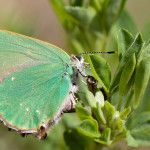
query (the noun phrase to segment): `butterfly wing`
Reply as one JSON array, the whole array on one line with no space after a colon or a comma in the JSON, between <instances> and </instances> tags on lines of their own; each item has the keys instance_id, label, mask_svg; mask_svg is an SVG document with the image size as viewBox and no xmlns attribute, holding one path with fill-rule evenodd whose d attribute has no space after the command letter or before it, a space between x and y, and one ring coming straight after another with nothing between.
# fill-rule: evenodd
<instances>
[{"instance_id":1,"label":"butterfly wing","mask_svg":"<svg viewBox=\"0 0 150 150\"><path fill-rule=\"evenodd\" d=\"M69 56L64 52L57 48L49 44L29 38L25 37L15 34L0 31L0 80L1 78L0 87L0 119L9 127L21 132L26 133L36 133L40 126L47 125L50 120L55 117L55 116L62 107L68 95L71 81L70 82L70 77L72 74L72 68L71 66L67 68L68 74L63 75L66 71L66 63L69 64L70 62Z\"/></svg>"},{"instance_id":2,"label":"butterfly wing","mask_svg":"<svg viewBox=\"0 0 150 150\"><path fill-rule=\"evenodd\" d=\"M45 63L60 63L65 64L70 63L70 59L69 57L64 51L60 50L60 48L54 46L48 43L42 41L17 34L12 32L0 31L0 82L5 78L14 73L24 69L30 67Z\"/></svg>"}]
</instances>

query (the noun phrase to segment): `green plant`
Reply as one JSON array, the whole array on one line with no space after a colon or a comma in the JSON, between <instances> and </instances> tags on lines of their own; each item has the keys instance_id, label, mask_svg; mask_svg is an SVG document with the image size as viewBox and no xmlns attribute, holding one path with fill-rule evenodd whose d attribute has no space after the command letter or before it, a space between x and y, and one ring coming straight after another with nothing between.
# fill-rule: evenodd
<instances>
[{"instance_id":1,"label":"green plant","mask_svg":"<svg viewBox=\"0 0 150 150\"><path fill-rule=\"evenodd\" d=\"M149 33L149 23L144 27L143 34L145 39L143 40L142 35L136 31L138 31L136 25L128 13L124 9L126 0L70 0L66 2L63 0L50 0L50 2L67 33L68 39L68 44L75 54L87 51L113 50L118 49L118 66L111 80L111 70L108 62L103 57L96 55L89 54L87 60L89 62L93 75L97 80L101 89L103 89L103 93L98 88L95 97L91 92L85 89L86 97L80 97L80 102L76 104L76 112L81 121L80 124L73 128L69 128L65 131L64 136L66 143L70 148L71 150L78 149L100 149L105 145L109 146L123 138L125 138L128 146L138 147L139 146L146 146L150 145L150 109L146 106L150 104L148 101L149 88L150 62L150 51L149 36L147 32ZM91 107L91 112L84 106L87 105ZM104 100L104 93L108 97ZM117 62L112 59L114 64Z\"/></svg>"}]
</instances>

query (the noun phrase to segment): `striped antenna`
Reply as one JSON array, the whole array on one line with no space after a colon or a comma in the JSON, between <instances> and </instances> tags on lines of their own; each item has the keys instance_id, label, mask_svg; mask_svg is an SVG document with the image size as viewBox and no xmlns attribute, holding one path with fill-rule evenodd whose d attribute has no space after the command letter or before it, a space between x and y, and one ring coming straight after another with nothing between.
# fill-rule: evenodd
<instances>
[{"instance_id":1,"label":"striped antenna","mask_svg":"<svg viewBox=\"0 0 150 150\"><path fill-rule=\"evenodd\" d=\"M117 54L117 52L115 51L109 51L107 52L86 52L77 54L76 56L87 54L97 54L102 53L113 54Z\"/></svg>"}]
</instances>

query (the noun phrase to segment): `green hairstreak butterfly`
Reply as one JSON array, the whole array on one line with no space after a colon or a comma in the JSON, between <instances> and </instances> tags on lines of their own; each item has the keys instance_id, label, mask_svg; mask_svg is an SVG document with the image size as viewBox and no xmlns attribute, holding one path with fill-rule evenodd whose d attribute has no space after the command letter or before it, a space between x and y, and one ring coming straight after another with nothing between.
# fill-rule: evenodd
<instances>
[{"instance_id":1,"label":"green hairstreak butterfly","mask_svg":"<svg viewBox=\"0 0 150 150\"><path fill-rule=\"evenodd\" d=\"M0 120L9 128L17 131L24 134L28 133L34 134L42 138L43 133L46 133L48 128L59 118L64 111L70 110L74 103L74 98L73 94L77 91L77 84L80 74L84 74L84 62L82 58L80 61L76 58L71 60L68 54L59 48L48 43L35 39L11 32L7 31L0 31Z\"/></svg>"},{"instance_id":2,"label":"green hairstreak butterfly","mask_svg":"<svg viewBox=\"0 0 150 150\"><path fill-rule=\"evenodd\" d=\"M56 122L63 112L66 112L70 110L74 107L75 101L74 93L76 93L78 89L78 83L81 76L86 76L84 72L84 68L85 64L82 56L80 60L75 57L70 58L69 55L59 48L55 46L45 42L32 38L15 33L7 31L0 31L0 119L7 127L16 131L22 133L22 135L27 134L33 134L41 139L43 139L46 135L46 133L50 126Z\"/></svg>"}]
</instances>

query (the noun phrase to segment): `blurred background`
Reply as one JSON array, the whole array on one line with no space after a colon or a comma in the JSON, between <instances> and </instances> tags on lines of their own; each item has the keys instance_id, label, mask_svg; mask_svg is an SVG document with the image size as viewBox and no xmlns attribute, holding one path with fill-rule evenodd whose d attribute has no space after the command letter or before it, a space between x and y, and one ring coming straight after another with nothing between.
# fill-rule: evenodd
<instances>
[{"instance_id":1,"label":"blurred background","mask_svg":"<svg viewBox=\"0 0 150 150\"><path fill-rule=\"evenodd\" d=\"M8 30L20 33L40 39L51 43L69 51L65 45L65 33L56 15L52 9L50 5L48 0L25 0L27 1L21 0L0 0L0 29ZM51 130L50 134L46 140L40 141L34 137L30 136L23 138L17 133L8 131L8 128L4 127L2 123L0 123L0 150L24 150L28 149L29 150L33 149L40 150L59 150L63 149L66 150L67 148L63 140L63 136L64 126L71 126L71 127L76 125L76 123L69 120L76 118L76 114L70 115L65 114L62 120ZM149 8L150 4L150 0L128 0L127 3L126 8L134 19L138 26L139 32L144 25L150 18L150 10ZM118 143L111 148L106 148L115 150L124 149L134 150L135 148L127 148L127 147L124 141L121 141L121 143ZM150 148L136 148L137 150L139 149L146 150L150 149ZM73 123L66 123L67 121Z\"/></svg>"},{"instance_id":2,"label":"blurred background","mask_svg":"<svg viewBox=\"0 0 150 150\"><path fill-rule=\"evenodd\" d=\"M65 38L63 29L59 22L56 15L52 9L50 5L48 0L25 0L27 1L21 0L0 0L0 29L4 29L18 32L31 36L35 37L40 39L54 44L60 47L64 48L64 38ZM127 9L131 14L135 20L138 25L139 29L139 31L150 17L150 11L149 7L150 5L150 1L148 0L128 0L126 6Z\"/></svg>"}]
</instances>

